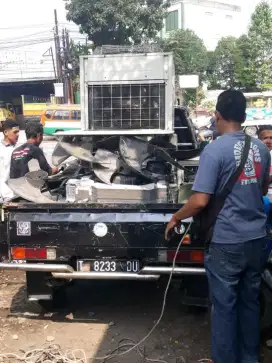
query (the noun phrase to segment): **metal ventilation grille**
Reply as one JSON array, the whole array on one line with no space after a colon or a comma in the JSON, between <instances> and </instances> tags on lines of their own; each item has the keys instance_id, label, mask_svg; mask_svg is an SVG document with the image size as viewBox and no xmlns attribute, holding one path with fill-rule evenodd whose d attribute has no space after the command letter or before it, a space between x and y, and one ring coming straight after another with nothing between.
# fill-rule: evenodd
<instances>
[{"instance_id":1,"label":"metal ventilation grille","mask_svg":"<svg viewBox=\"0 0 272 363\"><path fill-rule=\"evenodd\" d=\"M152 84L134 84L118 85L114 84L102 86L100 85L93 85L89 86L89 130L104 130L113 129L120 130L143 129L156 129L165 130L165 83L154 83Z\"/></svg>"}]
</instances>

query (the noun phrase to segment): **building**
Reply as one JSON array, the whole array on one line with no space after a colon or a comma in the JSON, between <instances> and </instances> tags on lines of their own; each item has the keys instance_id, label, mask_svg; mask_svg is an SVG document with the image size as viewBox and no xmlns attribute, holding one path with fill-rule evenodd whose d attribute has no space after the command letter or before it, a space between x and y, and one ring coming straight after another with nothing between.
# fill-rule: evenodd
<instances>
[{"instance_id":1,"label":"building","mask_svg":"<svg viewBox=\"0 0 272 363\"><path fill-rule=\"evenodd\" d=\"M171 5L168 10L168 15L165 20L165 25L162 31L162 37L167 37L171 31L179 29L191 29L201 38L202 38L208 50L214 50L220 38L228 36L240 36L245 31L247 24L242 24L245 19L243 16L242 7L238 4L241 4L242 0L221 0L217 1L207 0L172 0Z\"/></svg>"},{"instance_id":2,"label":"building","mask_svg":"<svg viewBox=\"0 0 272 363\"><path fill-rule=\"evenodd\" d=\"M32 96L38 100L50 99L50 94L54 94L54 84L57 78L57 68L55 52L55 43L54 39L55 25L54 10L57 9L59 33L61 38L61 48L62 46L62 29L68 29L70 37L75 42L86 42L86 36L80 34L77 25L67 21L66 17L65 2L62 0L54 0L40 1L30 0L24 1L10 0L1 5L2 15L0 29L0 101L12 102L17 105L21 98L21 95ZM4 16L8 14L12 14L12 22L10 16Z\"/></svg>"}]
</instances>

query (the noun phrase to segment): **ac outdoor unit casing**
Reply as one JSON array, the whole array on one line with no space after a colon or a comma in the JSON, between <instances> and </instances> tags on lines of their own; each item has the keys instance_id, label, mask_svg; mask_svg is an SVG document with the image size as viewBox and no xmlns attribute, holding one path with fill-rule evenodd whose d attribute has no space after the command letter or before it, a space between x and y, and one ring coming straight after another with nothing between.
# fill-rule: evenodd
<instances>
[{"instance_id":1,"label":"ac outdoor unit casing","mask_svg":"<svg viewBox=\"0 0 272 363\"><path fill-rule=\"evenodd\" d=\"M81 108L82 112L81 129L89 134L98 135L120 135L124 134L139 135L173 134L173 116L175 89L175 75L172 53L148 53L146 54L118 54L102 55L82 56L80 60L81 98Z\"/></svg>"}]
</instances>

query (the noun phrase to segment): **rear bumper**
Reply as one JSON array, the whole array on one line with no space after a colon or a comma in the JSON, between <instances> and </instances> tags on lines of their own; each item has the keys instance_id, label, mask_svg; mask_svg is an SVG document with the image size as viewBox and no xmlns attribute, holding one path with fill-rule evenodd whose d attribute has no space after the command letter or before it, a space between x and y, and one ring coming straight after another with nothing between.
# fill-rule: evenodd
<instances>
[{"instance_id":1,"label":"rear bumper","mask_svg":"<svg viewBox=\"0 0 272 363\"><path fill-rule=\"evenodd\" d=\"M0 269L7 270L16 270L38 272L47 272L52 273L52 276L57 279L78 280L126 280L141 280L145 281L150 280L157 280L163 275L170 275L173 271L173 275L205 275L205 269L201 267L175 267L174 270L170 266L149 266L145 267L138 273L107 272L79 272L74 270L70 265L62 264L22 263L0 263Z\"/></svg>"}]
</instances>

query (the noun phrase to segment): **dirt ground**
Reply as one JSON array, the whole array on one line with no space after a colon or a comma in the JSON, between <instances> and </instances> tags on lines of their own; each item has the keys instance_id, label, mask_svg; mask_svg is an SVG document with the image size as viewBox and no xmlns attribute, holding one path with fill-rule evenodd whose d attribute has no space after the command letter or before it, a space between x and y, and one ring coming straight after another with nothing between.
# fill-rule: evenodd
<instances>
[{"instance_id":1,"label":"dirt ground","mask_svg":"<svg viewBox=\"0 0 272 363\"><path fill-rule=\"evenodd\" d=\"M159 317L163 298L164 286L158 286L154 283L124 282L78 282L69 288L67 308L60 312L45 313L38 305L26 302L25 293L25 281L24 274L19 272L1 272L0 277L0 353L18 353L22 355L21 350L27 351L32 349L41 347L45 344L59 344L63 350L76 349L83 349L88 357L99 357L107 354L116 348L122 339L130 338L137 342L145 336ZM209 327L207 311L183 308L177 298L176 290L172 289L169 294L165 315L161 323L152 335L144 344L145 354L150 358L163 360L168 363L185 362L179 357L184 357L187 362L194 362L209 357ZM111 362L139 363L144 361L135 351L125 357L111 359ZM272 363L272 353L268 350L264 349L265 363Z\"/></svg>"}]
</instances>

